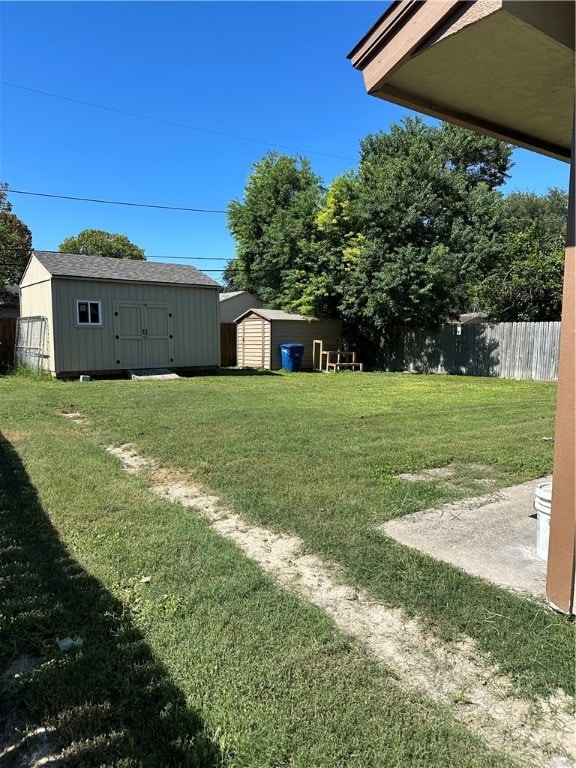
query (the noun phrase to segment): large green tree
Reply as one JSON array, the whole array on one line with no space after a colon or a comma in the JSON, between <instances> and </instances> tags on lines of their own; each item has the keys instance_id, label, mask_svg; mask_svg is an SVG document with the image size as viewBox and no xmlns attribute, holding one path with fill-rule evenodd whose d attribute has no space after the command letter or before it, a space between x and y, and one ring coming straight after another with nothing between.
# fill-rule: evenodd
<instances>
[{"instance_id":1,"label":"large green tree","mask_svg":"<svg viewBox=\"0 0 576 768\"><path fill-rule=\"evenodd\" d=\"M545 196L529 192L513 192L504 201L506 232L504 239L504 258L493 270L479 278L474 289L477 307L484 310L493 321L550 321L559 320L561 315L564 255L568 201L567 193L559 189L551 187Z\"/></svg>"},{"instance_id":2,"label":"large green tree","mask_svg":"<svg viewBox=\"0 0 576 768\"><path fill-rule=\"evenodd\" d=\"M224 277L230 288L249 291L256 294L267 306L298 309L302 302L303 283L307 284L317 254L316 247L317 240L315 219L323 192L319 177L314 174L308 160L270 152L255 164L244 191L243 201L233 200L228 207L228 226L236 242L235 257L227 266Z\"/></svg>"},{"instance_id":3,"label":"large green tree","mask_svg":"<svg viewBox=\"0 0 576 768\"><path fill-rule=\"evenodd\" d=\"M359 253L347 278L340 309L342 316L376 342L385 328L395 324L430 325L469 308L470 290L480 276L492 270L503 258L502 234L504 230L502 195L495 189L506 179L510 164L511 147L451 125L432 126L417 118L408 118L400 125L393 125L390 131L367 136L361 143L361 157L357 178L354 220L363 239Z\"/></svg>"},{"instance_id":4,"label":"large green tree","mask_svg":"<svg viewBox=\"0 0 576 768\"><path fill-rule=\"evenodd\" d=\"M236 255L225 270L229 287L251 291L269 305L311 314L334 314L348 322L364 342L378 344L387 328L396 324L429 325L469 309L481 297L477 287L489 275L500 272L508 254L509 216L498 188L506 180L511 164L511 146L451 125L429 125L419 118L408 118L388 131L367 136L362 142L359 168L334 179L326 191L306 160L270 153L256 163L247 183L243 200L230 202L227 223L236 241Z\"/></svg>"},{"instance_id":5,"label":"large green tree","mask_svg":"<svg viewBox=\"0 0 576 768\"><path fill-rule=\"evenodd\" d=\"M12 211L12 204L7 200L6 193L9 186L5 183L0 183L0 290L6 285L19 283L32 252L32 236L29 229Z\"/></svg>"},{"instance_id":6,"label":"large green tree","mask_svg":"<svg viewBox=\"0 0 576 768\"><path fill-rule=\"evenodd\" d=\"M538 195L533 192L523 192L517 191L510 194L505 198L504 205L507 228L510 233L517 233L526 231L537 221L540 247L546 251L552 251L563 250L565 246L568 205L568 195L566 191L553 187L548 189L546 195Z\"/></svg>"},{"instance_id":7,"label":"large green tree","mask_svg":"<svg viewBox=\"0 0 576 768\"><path fill-rule=\"evenodd\" d=\"M105 231L93 229L87 229L82 231L76 236L66 238L59 246L59 251L65 253L83 254L134 260L145 260L145 252L129 240L126 235L109 233Z\"/></svg>"},{"instance_id":8,"label":"large green tree","mask_svg":"<svg viewBox=\"0 0 576 768\"><path fill-rule=\"evenodd\" d=\"M511 322L516 321L535 322L560 320L561 315L564 259L564 251L560 249L543 249L541 245L542 232L537 220L525 230L508 236L506 242L506 262L500 269L487 276L485 280L478 285L477 292L479 304L491 320L498 322Z\"/></svg>"}]
</instances>

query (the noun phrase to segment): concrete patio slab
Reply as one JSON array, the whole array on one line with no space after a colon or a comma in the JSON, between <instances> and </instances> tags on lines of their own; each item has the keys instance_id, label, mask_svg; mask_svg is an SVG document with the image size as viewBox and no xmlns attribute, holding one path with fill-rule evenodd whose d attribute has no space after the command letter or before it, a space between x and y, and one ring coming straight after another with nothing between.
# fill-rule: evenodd
<instances>
[{"instance_id":1,"label":"concrete patio slab","mask_svg":"<svg viewBox=\"0 0 576 768\"><path fill-rule=\"evenodd\" d=\"M507 488L490 495L468 499L436 509L427 510L387 522L379 527L383 533L399 542L507 589L545 600L546 561L536 555L537 523L534 510L535 489L538 482L552 482L550 477Z\"/></svg>"}]
</instances>

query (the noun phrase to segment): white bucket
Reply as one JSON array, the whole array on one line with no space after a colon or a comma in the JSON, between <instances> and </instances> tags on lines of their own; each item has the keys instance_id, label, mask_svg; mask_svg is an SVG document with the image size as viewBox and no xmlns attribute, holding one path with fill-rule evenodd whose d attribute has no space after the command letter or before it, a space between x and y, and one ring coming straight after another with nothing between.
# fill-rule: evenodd
<instances>
[{"instance_id":1,"label":"white bucket","mask_svg":"<svg viewBox=\"0 0 576 768\"><path fill-rule=\"evenodd\" d=\"M534 507L537 513L537 539L536 548L537 556L544 560L548 559L548 553L551 507L552 483L540 483L536 486Z\"/></svg>"}]
</instances>

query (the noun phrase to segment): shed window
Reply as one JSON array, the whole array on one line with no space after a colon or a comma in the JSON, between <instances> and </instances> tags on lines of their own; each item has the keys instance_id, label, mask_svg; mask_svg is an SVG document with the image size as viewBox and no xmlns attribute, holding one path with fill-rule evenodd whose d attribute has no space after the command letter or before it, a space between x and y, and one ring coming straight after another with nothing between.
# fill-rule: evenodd
<instances>
[{"instance_id":1,"label":"shed window","mask_svg":"<svg viewBox=\"0 0 576 768\"><path fill-rule=\"evenodd\" d=\"M101 308L101 301L77 300L76 304L77 308L77 321L78 325L102 325Z\"/></svg>"}]
</instances>

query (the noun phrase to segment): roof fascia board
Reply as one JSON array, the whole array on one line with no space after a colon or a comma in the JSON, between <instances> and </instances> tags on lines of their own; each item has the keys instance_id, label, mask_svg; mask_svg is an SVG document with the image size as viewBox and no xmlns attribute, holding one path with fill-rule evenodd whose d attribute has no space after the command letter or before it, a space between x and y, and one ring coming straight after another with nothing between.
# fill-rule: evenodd
<instances>
[{"instance_id":1,"label":"roof fascia board","mask_svg":"<svg viewBox=\"0 0 576 768\"><path fill-rule=\"evenodd\" d=\"M299 315L291 315L291 313L284 313L292 316L285 318L287 317L281 318L271 317L267 315L268 310L265 308L250 308L237 317L233 322L238 323L246 317L253 314L258 316L261 319L267 322L279 321L288 322L309 322L318 321L318 318Z\"/></svg>"},{"instance_id":2,"label":"roof fascia board","mask_svg":"<svg viewBox=\"0 0 576 768\"><path fill-rule=\"evenodd\" d=\"M462 127L476 131L480 130L484 134L500 140L512 143L516 146L540 152L540 153L565 162L570 162L570 149L565 147L528 136L513 129L505 130L503 126L482 120L475 116L460 112L429 101L386 84L371 93L372 95L441 120L446 120Z\"/></svg>"},{"instance_id":3,"label":"roof fascia board","mask_svg":"<svg viewBox=\"0 0 576 768\"><path fill-rule=\"evenodd\" d=\"M385 42L390 35L394 34L396 30L402 27L417 10L419 4L419 0L395 0L391 7L380 17L347 56L356 68L361 68L367 64Z\"/></svg>"},{"instance_id":4,"label":"roof fascia board","mask_svg":"<svg viewBox=\"0 0 576 768\"><path fill-rule=\"evenodd\" d=\"M250 309L247 310L237 317L233 322L237 323L241 321L248 316L252 314L257 315L261 319L269 322L269 318L268 318L263 315L256 309Z\"/></svg>"},{"instance_id":5,"label":"roof fascia board","mask_svg":"<svg viewBox=\"0 0 576 768\"><path fill-rule=\"evenodd\" d=\"M25 278L32 262L32 260L36 258L34 253L33 251L31 255L29 258L21 278L19 284L20 285L23 281L24 283L24 278Z\"/></svg>"},{"instance_id":6,"label":"roof fascia board","mask_svg":"<svg viewBox=\"0 0 576 768\"><path fill-rule=\"evenodd\" d=\"M385 79L396 69L444 23L456 12L464 9L471 4L471 0L438 0L421 2L421 0L399 0L381 18L348 56L355 68L363 72L366 88L369 93L373 93ZM379 56L383 47L387 47L385 58Z\"/></svg>"}]
</instances>

